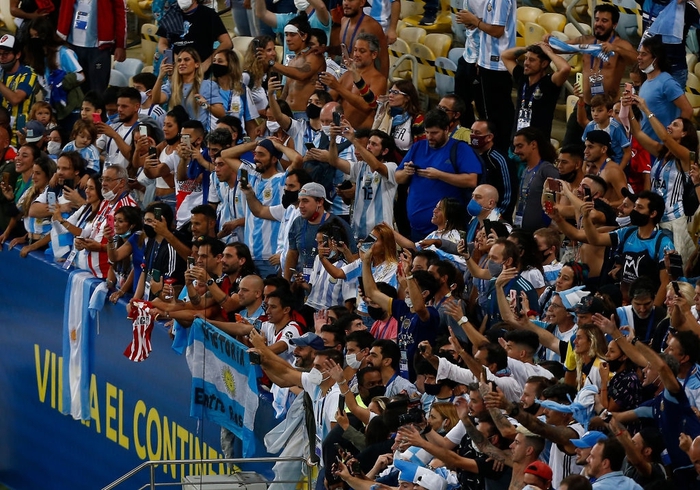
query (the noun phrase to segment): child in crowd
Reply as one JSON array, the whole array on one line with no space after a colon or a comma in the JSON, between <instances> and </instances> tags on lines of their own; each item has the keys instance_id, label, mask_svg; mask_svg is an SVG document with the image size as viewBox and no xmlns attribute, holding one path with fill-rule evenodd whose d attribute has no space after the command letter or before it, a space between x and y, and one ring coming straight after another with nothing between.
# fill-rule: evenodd
<instances>
[{"instance_id":1,"label":"child in crowd","mask_svg":"<svg viewBox=\"0 0 700 490\"><path fill-rule=\"evenodd\" d=\"M632 187L634 193L638 193L644 190L650 190L651 186L650 176L651 174L651 157L648 151L646 151L625 127L619 117L621 102L617 102L614 106L614 114L615 120L621 124L630 143L631 157L628 166L624 168L628 182Z\"/></svg>"},{"instance_id":2,"label":"child in crowd","mask_svg":"<svg viewBox=\"0 0 700 490\"><path fill-rule=\"evenodd\" d=\"M87 163L86 168L101 173L100 158L100 152L94 144L97 138L97 129L95 125L92 121L87 121L80 119L74 124L71 136L72 141L65 145L63 152L72 151L78 151Z\"/></svg>"},{"instance_id":3,"label":"child in crowd","mask_svg":"<svg viewBox=\"0 0 700 490\"><path fill-rule=\"evenodd\" d=\"M48 130L50 130L57 126L57 122L54 115L50 104L44 101L38 101L33 104L30 111L28 120L35 120L41 123Z\"/></svg>"},{"instance_id":4,"label":"child in crowd","mask_svg":"<svg viewBox=\"0 0 700 490\"><path fill-rule=\"evenodd\" d=\"M88 121L97 122L94 115L97 114L100 120L104 121L105 110L103 101L100 95L93 91L89 91L84 97L82 103L80 116L82 121Z\"/></svg>"},{"instance_id":5,"label":"child in crowd","mask_svg":"<svg viewBox=\"0 0 700 490\"><path fill-rule=\"evenodd\" d=\"M158 124L158 126L162 129L166 112L161 106L153 102L151 94L153 86L155 85L157 78L153 73L138 73L133 78L133 86L141 93L141 106L139 112L140 116L149 117L153 118Z\"/></svg>"},{"instance_id":6,"label":"child in crowd","mask_svg":"<svg viewBox=\"0 0 700 490\"><path fill-rule=\"evenodd\" d=\"M613 118L613 110L614 102L611 97L606 94L597 94L591 100L591 111L592 121L588 121L586 117L585 111L578 111L578 116L579 124L585 127L582 140L585 144L587 132L594 130L602 130L608 133L611 138L611 152L610 157L623 168L628 164L631 157L631 146L623 127L618 121Z\"/></svg>"}]
</instances>

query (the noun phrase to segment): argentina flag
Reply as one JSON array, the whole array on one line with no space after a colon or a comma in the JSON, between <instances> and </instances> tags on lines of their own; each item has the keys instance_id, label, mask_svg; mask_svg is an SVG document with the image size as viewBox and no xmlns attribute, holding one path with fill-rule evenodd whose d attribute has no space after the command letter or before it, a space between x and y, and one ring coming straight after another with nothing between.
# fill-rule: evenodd
<instances>
[{"instance_id":1,"label":"argentina flag","mask_svg":"<svg viewBox=\"0 0 700 490\"><path fill-rule=\"evenodd\" d=\"M92 335L94 318L90 313L88 308L92 289L102 282L88 271L77 270L72 272L69 277L65 295L65 305L63 323L63 351L62 414L70 415L77 420L90 420L89 390L92 365L93 340Z\"/></svg>"},{"instance_id":2,"label":"argentina flag","mask_svg":"<svg viewBox=\"0 0 700 490\"><path fill-rule=\"evenodd\" d=\"M255 453L254 425L255 415L258 405L258 393L256 376L257 368L250 363L247 347L214 326L198 318L190 326L186 354L188 365L192 375L192 386L190 416L200 419L206 418L234 433L243 443L243 457L249 457Z\"/></svg>"}]
</instances>

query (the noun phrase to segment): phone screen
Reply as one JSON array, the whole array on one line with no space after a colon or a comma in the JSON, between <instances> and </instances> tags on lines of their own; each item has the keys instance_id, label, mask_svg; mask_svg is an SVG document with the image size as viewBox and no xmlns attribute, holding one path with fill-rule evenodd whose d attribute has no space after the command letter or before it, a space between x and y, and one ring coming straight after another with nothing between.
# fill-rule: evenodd
<instances>
[{"instance_id":1,"label":"phone screen","mask_svg":"<svg viewBox=\"0 0 700 490\"><path fill-rule=\"evenodd\" d=\"M240 170L241 177L240 178L241 186L244 187L248 187L248 172L246 169L242 168Z\"/></svg>"}]
</instances>

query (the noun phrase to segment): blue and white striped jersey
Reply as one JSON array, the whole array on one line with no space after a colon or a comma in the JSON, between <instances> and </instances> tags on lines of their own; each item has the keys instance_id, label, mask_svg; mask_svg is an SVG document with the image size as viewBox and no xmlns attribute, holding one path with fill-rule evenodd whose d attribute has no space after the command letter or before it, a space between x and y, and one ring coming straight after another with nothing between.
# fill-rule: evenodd
<instances>
[{"instance_id":1,"label":"blue and white striped jersey","mask_svg":"<svg viewBox=\"0 0 700 490\"><path fill-rule=\"evenodd\" d=\"M393 162L383 162L388 171L388 178L383 177L377 170L373 172L367 162L362 161L358 162L351 162L350 180L355 182L356 186L352 223L353 234L357 240L366 237L377 224L384 222L393 224L393 206L397 188L395 177L397 164Z\"/></svg>"},{"instance_id":2,"label":"blue and white striped jersey","mask_svg":"<svg viewBox=\"0 0 700 490\"><path fill-rule=\"evenodd\" d=\"M246 205L245 216L246 223L244 237L244 241L250 249L253 260L266 260L276 253L278 235L281 227L279 222L255 217ZM268 179L263 179L253 167L249 167L249 184L254 191L256 198L265 206L273 206L281 203L284 183L286 177L286 173L279 173Z\"/></svg>"},{"instance_id":3,"label":"blue and white striped jersey","mask_svg":"<svg viewBox=\"0 0 700 490\"><path fill-rule=\"evenodd\" d=\"M226 223L245 216L246 206L245 196L239 192L238 182L231 188L227 182L220 182L214 171L210 175L210 184L208 192L208 202L211 204L217 204L217 229L219 229ZM224 243L243 242L244 238L244 227L238 227L229 235L223 238Z\"/></svg>"},{"instance_id":4,"label":"blue and white striped jersey","mask_svg":"<svg viewBox=\"0 0 700 490\"><path fill-rule=\"evenodd\" d=\"M483 10L482 19L484 23L505 27L504 34L499 38L491 36L480 30L480 41L478 65L489 70L500 71L508 71L501 59L501 53L515 46L516 36L516 2L513 0L487 0L486 4Z\"/></svg>"},{"instance_id":5,"label":"blue and white striped jersey","mask_svg":"<svg viewBox=\"0 0 700 490\"><path fill-rule=\"evenodd\" d=\"M665 211L661 221L666 222L685 216L683 205L683 176L679 171L679 165L675 158L664 163L663 158L657 158L654 162L651 172L651 190L663 197L665 204Z\"/></svg>"}]
</instances>

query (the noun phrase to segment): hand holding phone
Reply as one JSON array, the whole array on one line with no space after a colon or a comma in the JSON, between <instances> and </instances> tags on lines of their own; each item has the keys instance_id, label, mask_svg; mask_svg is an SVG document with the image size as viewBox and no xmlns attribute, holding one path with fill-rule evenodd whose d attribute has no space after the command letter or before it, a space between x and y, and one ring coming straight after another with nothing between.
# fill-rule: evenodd
<instances>
[{"instance_id":1,"label":"hand holding phone","mask_svg":"<svg viewBox=\"0 0 700 490\"><path fill-rule=\"evenodd\" d=\"M97 113L93 113L92 115L92 119L93 123L97 124L102 122L101 114Z\"/></svg>"},{"instance_id":2,"label":"hand holding phone","mask_svg":"<svg viewBox=\"0 0 700 490\"><path fill-rule=\"evenodd\" d=\"M249 176L248 172L245 168L241 168L240 171L240 184L242 188L246 188L246 190L249 186Z\"/></svg>"},{"instance_id":3,"label":"hand holding phone","mask_svg":"<svg viewBox=\"0 0 700 490\"><path fill-rule=\"evenodd\" d=\"M108 214L106 218L106 223L108 227L113 229L114 227L115 219L113 214Z\"/></svg>"}]
</instances>

